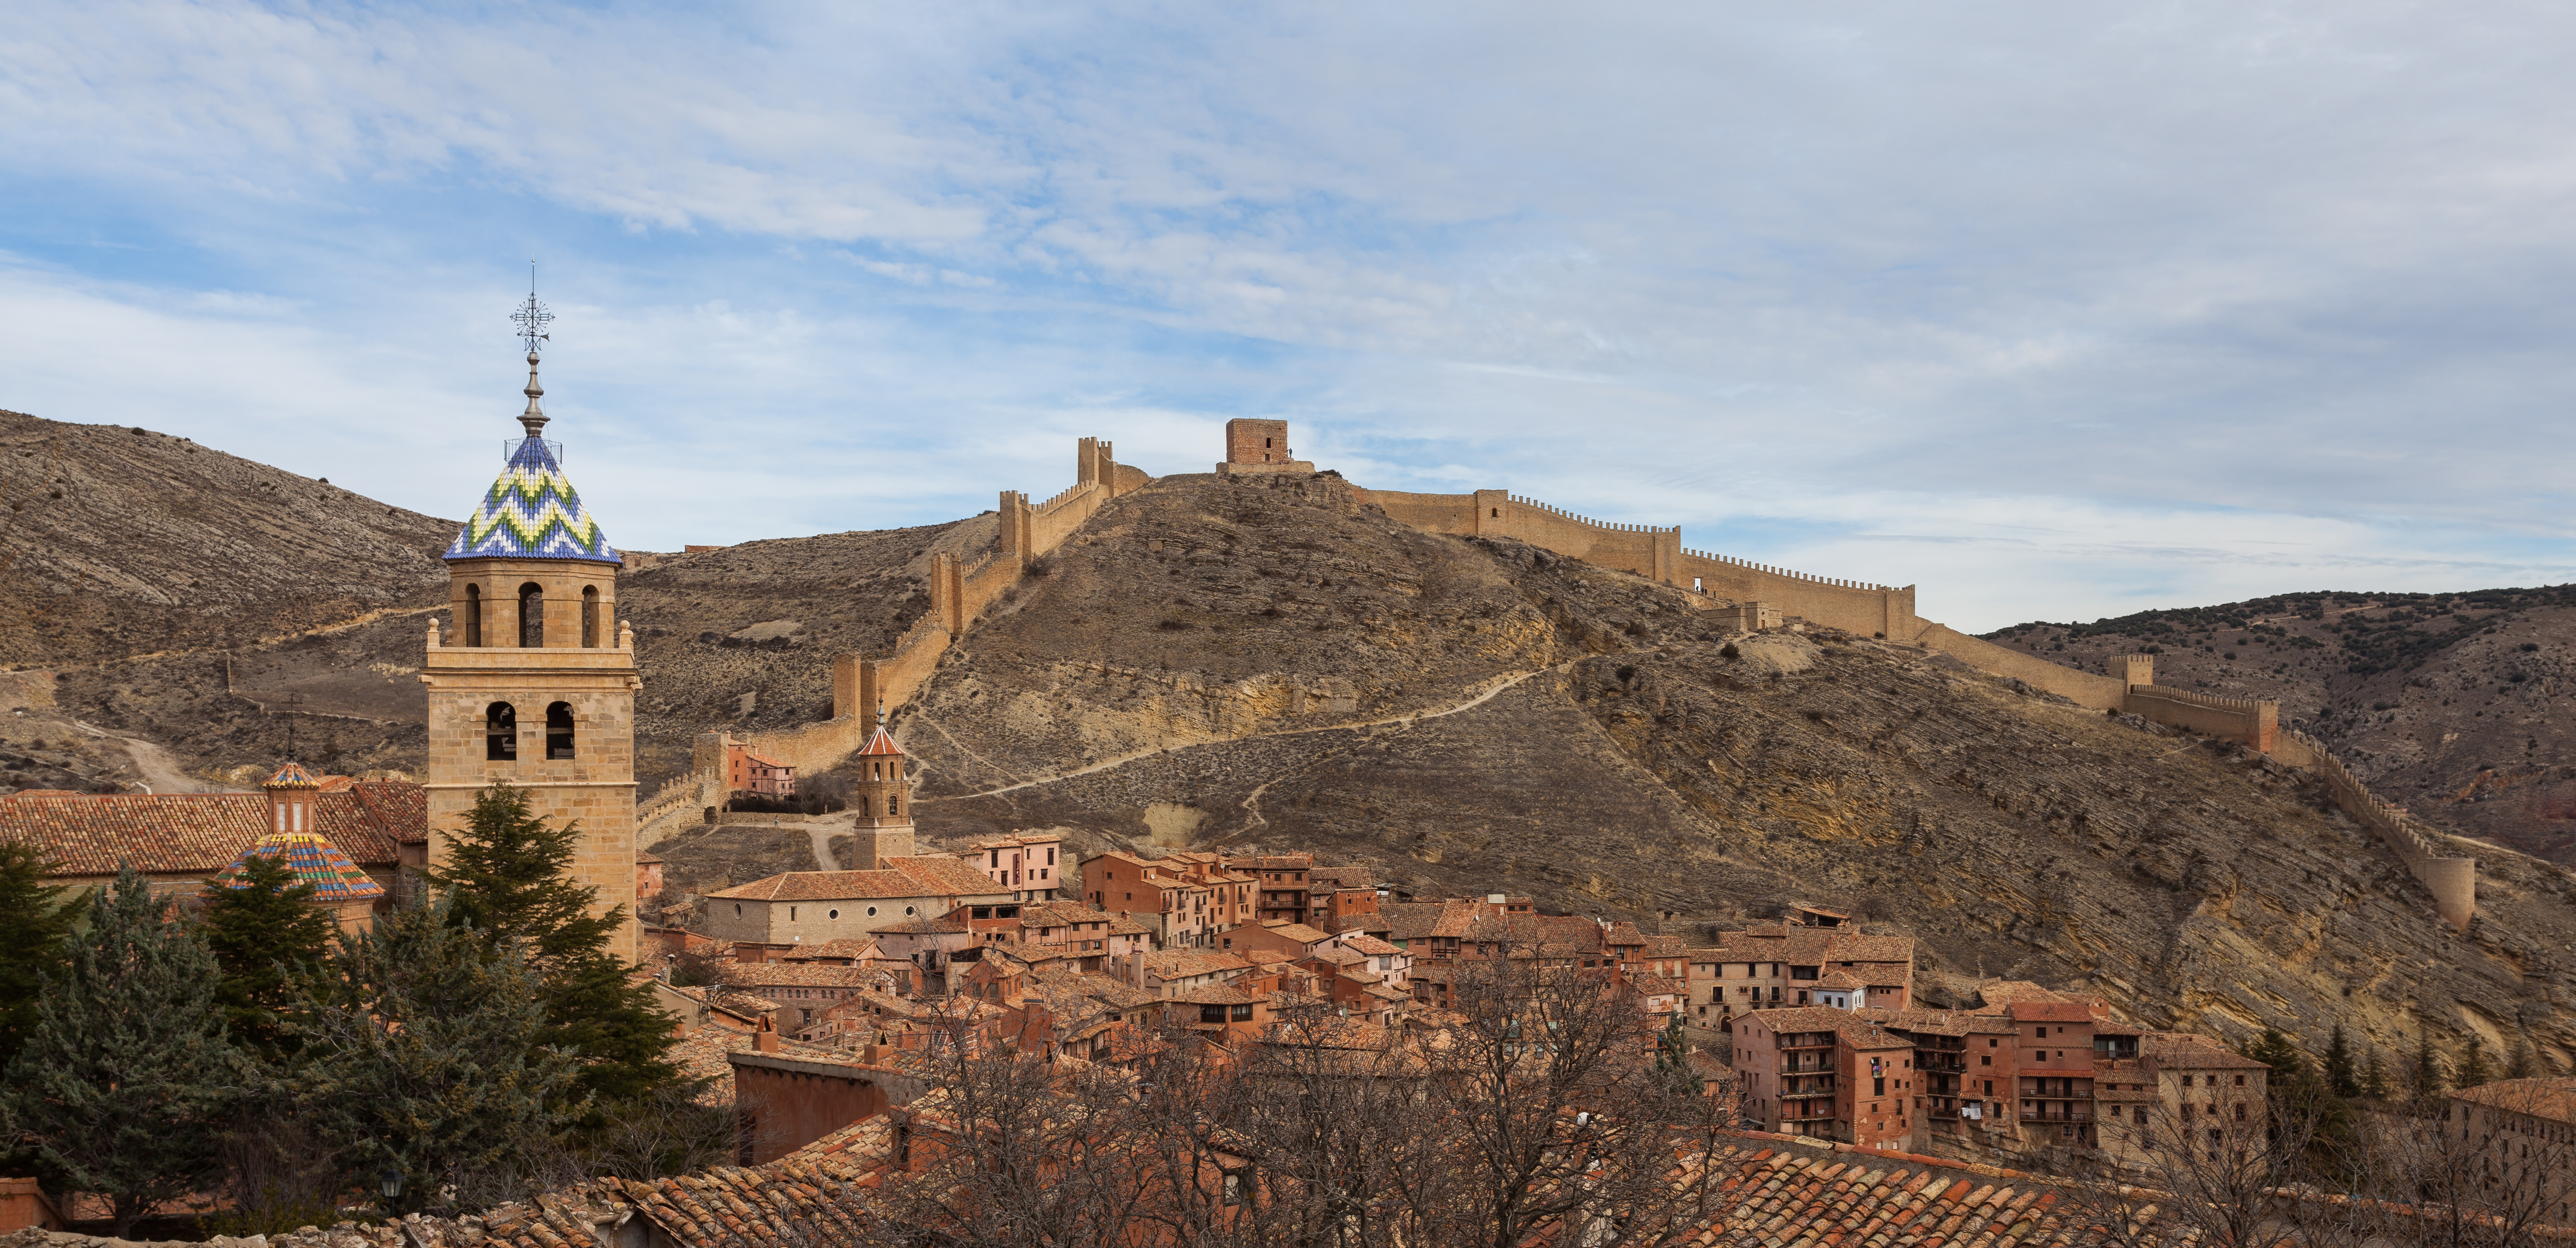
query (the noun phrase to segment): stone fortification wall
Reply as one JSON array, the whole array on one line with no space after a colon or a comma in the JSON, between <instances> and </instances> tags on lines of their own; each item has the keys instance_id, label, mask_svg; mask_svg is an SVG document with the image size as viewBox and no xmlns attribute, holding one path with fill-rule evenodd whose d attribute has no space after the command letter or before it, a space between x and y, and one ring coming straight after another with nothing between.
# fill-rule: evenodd
<instances>
[{"instance_id":1,"label":"stone fortification wall","mask_svg":"<svg viewBox=\"0 0 2576 1248\"><path fill-rule=\"evenodd\" d=\"M2157 722L2194 732L2240 740L2266 755L2278 752L2280 734L2277 701L2231 698L2141 683L2127 688L2122 709Z\"/></svg>"},{"instance_id":2,"label":"stone fortification wall","mask_svg":"<svg viewBox=\"0 0 2576 1248\"><path fill-rule=\"evenodd\" d=\"M1815 576L1682 547L1679 528L1608 523L1584 517L1536 500L1493 489L1463 495L1362 490L1362 500L1398 520L1430 531L1511 538L1592 563L1726 599L1763 602L1787 616L1864 635L1910 641L1921 629L1912 589Z\"/></svg>"},{"instance_id":3,"label":"stone fortification wall","mask_svg":"<svg viewBox=\"0 0 2576 1248\"><path fill-rule=\"evenodd\" d=\"M1923 627L1914 610L1915 588L1878 585L1822 577L1738 560L1706 552L1680 548L1671 583L1692 587L1712 596L1765 602L1785 615L1859 634L1902 640L1917 635Z\"/></svg>"},{"instance_id":4,"label":"stone fortification wall","mask_svg":"<svg viewBox=\"0 0 2576 1248\"><path fill-rule=\"evenodd\" d=\"M2366 785L2315 739L2293 730L2287 733L2278 757L2313 770L2325 780L2336 806L2375 832L2431 892L2440 914L2458 930L2465 930L2475 915L2476 859L2447 853L2447 838L2369 793Z\"/></svg>"},{"instance_id":5,"label":"stone fortification wall","mask_svg":"<svg viewBox=\"0 0 2576 1248\"><path fill-rule=\"evenodd\" d=\"M695 740L691 773L667 783L638 805L638 842L649 845L680 827L696 823L725 804L724 748L729 743L742 745L803 772L830 768L862 746L875 727L877 709L902 707L929 681L942 654L997 600L1020 581L1031 561L1052 551L1110 500L1148 484L1152 478L1116 462L1111 442L1085 437L1077 445L1077 482L1036 506L1018 491L1001 491L996 547L968 564L949 552L934 553L928 576L931 604L882 658L845 653L833 659L833 718L790 728L737 734L706 732Z\"/></svg>"},{"instance_id":6,"label":"stone fortification wall","mask_svg":"<svg viewBox=\"0 0 2576 1248\"><path fill-rule=\"evenodd\" d=\"M2021 681L2044 692L2065 697L2079 705L2096 710L2123 710L2127 688L2123 681L2074 669L1957 632L1939 623L1925 624L1913 639L1914 643L1952 656L1980 670Z\"/></svg>"}]
</instances>

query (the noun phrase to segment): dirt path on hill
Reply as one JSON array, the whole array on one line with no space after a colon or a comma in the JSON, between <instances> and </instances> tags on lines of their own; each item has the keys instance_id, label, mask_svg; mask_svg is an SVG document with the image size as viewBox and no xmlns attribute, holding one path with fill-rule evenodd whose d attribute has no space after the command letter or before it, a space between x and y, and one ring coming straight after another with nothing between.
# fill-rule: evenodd
<instances>
[{"instance_id":1,"label":"dirt path on hill","mask_svg":"<svg viewBox=\"0 0 2576 1248\"><path fill-rule=\"evenodd\" d=\"M1472 696L1444 707L1369 720L1351 721L1254 734L1230 740L1243 741L1410 724L1469 711L1532 677L1569 668L1578 658L1545 667L1516 673L1492 683ZM1161 747L1129 753L1079 768L982 791L921 799L925 801L960 801L997 795L1058 782L1113 768L1165 752Z\"/></svg>"}]
</instances>

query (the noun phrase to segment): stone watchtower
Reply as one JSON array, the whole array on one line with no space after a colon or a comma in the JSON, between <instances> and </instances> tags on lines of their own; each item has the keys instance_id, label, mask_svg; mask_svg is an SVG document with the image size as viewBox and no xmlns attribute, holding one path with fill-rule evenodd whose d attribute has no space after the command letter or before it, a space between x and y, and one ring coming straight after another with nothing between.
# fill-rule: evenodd
<instances>
[{"instance_id":1,"label":"stone watchtower","mask_svg":"<svg viewBox=\"0 0 2576 1248\"><path fill-rule=\"evenodd\" d=\"M885 727L882 707L878 710L878 726L863 748L850 759L858 778L852 789L855 842L853 870L881 870L888 858L913 856L915 844L909 785L905 772L908 760Z\"/></svg>"},{"instance_id":2,"label":"stone watchtower","mask_svg":"<svg viewBox=\"0 0 2576 1248\"><path fill-rule=\"evenodd\" d=\"M617 577L623 558L607 544L560 467L560 447L544 439L536 351L530 351L523 438L508 445L505 467L443 557L451 571L451 632L431 624L421 682L428 687L428 861L443 865L449 833L461 827L478 794L502 780L530 791L533 811L558 827L577 822L581 834L574 865L576 881L595 890L593 913L624 906L627 922L610 947L629 962L636 956L633 707L639 685L631 631L616 621Z\"/></svg>"}]
</instances>

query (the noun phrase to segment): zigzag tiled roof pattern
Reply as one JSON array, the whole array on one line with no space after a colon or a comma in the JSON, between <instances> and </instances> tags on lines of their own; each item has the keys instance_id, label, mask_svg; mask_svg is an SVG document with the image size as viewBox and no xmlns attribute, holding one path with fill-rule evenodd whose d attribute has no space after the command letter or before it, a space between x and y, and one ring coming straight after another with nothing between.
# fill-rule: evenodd
<instances>
[{"instance_id":1,"label":"zigzag tiled roof pattern","mask_svg":"<svg viewBox=\"0 0 2576 1248\"><path fill-rule=\"evenodd\" d=\"M0 800L0 840L35 845L63 864L60 873L70 877L110 876L129 860L138 870L151 875L207 875L224 868L270 832L269 799L265 794L130 794L49 796L24 793ZM391 867L400 861L399 845L426 840L426 801L419 785L395 781L361 781L344 791L323 790L314 796L316 831L359 866Z\"/></svg>"},{"instance_id":2,"label":"zigzag tiled roof pattern","mask_svg":"<svg viewBox=\"0 0 2576 1248\"><path fill-rule=\"evenodd\" d=\"M588 513L543 437L521 439L498 477L442 557L449 560L485 558L560 559L622 564L622 556L607 544L597 522Z\"/></svg>"},{"instance_id":3,"label":"zigzag tiled roof pattern","mask_svg":"<svg viewBox=\"0 0 2576 1248\"><path fill-rule=\"evenodd\" d=\"M313 886L315 900L333 903L359 901L385 896L386 890L326 839L311 832L272 833L260 839L210 882L240 888L247 861L254 855L271 858L282 857L299 882Z\"/></svg>"}]
</instances>

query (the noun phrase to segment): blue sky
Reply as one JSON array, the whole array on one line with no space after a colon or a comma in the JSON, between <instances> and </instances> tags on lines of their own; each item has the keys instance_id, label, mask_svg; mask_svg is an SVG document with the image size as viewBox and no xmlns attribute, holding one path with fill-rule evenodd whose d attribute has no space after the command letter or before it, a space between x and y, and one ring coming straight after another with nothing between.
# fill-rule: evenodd
<instances>
[{"instance_id":1,"label":"blue sky","mask_svg":"<svg viewBox=\"0 0 2576 1248\"><path fill-rule=\"evenodd\" d=\"M1228 416L1289 418L1300 452L1369 486L1512 490L1610 521L1683 525L1686 544L1827 575L1918 586L1922 613L1971 630L2313 588L2445 589L2576 580L2568 517L2576 84L2560 62L2576 13L2546 4L1079 6L414 7L17 1L0 33L0 408L169 431L439 515L460 516L496 466L523 379L507 319L534 257L558 320L545 381L570 472L617 544L640 549L937 521L1068 484L1074 437L1100 435L1149 472L1205 471Z\"/></svg>"}]
</instances>

